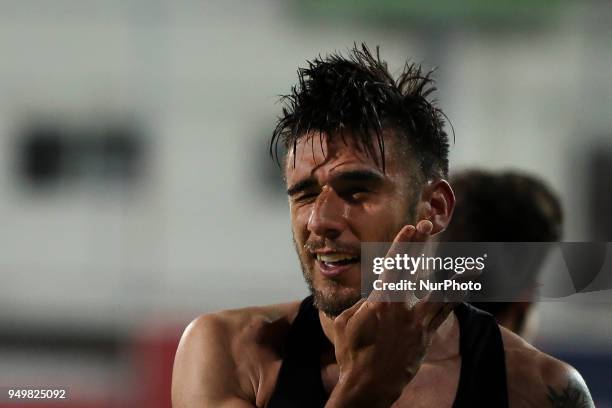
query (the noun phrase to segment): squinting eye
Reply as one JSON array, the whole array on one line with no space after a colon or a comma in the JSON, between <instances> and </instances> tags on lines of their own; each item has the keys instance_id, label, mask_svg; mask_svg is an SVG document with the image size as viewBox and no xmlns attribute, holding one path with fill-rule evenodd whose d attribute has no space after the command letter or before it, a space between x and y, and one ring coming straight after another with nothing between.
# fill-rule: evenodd
<instances>
[{"instance_id":1,"label":"squinting eye","mask_svg":"<svg viewBox=\"0 0 612 408\"><path fill-rule=\"evenodd\" d=\"M342 194L346 199L354 201L364 198L364 194L368 193L370 191L365 188L360 187L356 187L354 188L348 189Z\"/></svg>"},{"instance_id":2,"label":"squinting eye","mask_svg":"<svg viewBox=\"0 0 612 408\"><path fill-rule=\"evenodd\" d=\"M306 193L296 198L296 201L303 202L313 200L318 195L315 193Z\"/></svg>"}]
</instances>

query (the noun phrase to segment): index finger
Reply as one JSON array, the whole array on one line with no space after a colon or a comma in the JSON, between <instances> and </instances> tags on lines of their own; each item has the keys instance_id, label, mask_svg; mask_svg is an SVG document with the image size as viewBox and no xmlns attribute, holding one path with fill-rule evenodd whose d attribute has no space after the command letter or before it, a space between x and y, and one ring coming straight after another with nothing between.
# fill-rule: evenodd
<instances>
[{"instance_id":1,"label":"index finger","mask_svg":"<svg viewBox=\"0 0 612 408\"><path fill-rule=\"evenodd\" d=\"M416 226L409 224L402 227L402 228L395 237L390 247L385 255L385 259L395 257L395 255L400 253L401 248L401 244L405 242L409 242L416 231ZM374 288L370 293L368 297L368 301L381 302L389 301L388 297L384 290L379 290ZM380 280L384 282L392 282L396 280L393 277L393 272L386 268L385 268L380 275Z\"/></svg>"},{"instance_id":2,"label":"index finger","mask_svg":"<svg viewBox=\"0 0 612 408\"><path fill-rule=\"evenodd\" d=\"M410 225L404 226L396 236L384 258L385 266L389 260L393 261L389 265L384 267L379 279L379 289L374 289L370 294L370 300L382 302L392 301L405 303L410 309L419 300L415 295L416 284L421 274L423 265L419 261L424 252L431 252L433 245L429 238L434 226L429 220L421 220L416 226ZM388 284L401 285L399 289L386 289ZM412 269L408 267L406 255L412 260ZM404 255L403 264L400 264L402 254ZM413 243L408 247L404 244Z\"/></svg>"}]
</instances>

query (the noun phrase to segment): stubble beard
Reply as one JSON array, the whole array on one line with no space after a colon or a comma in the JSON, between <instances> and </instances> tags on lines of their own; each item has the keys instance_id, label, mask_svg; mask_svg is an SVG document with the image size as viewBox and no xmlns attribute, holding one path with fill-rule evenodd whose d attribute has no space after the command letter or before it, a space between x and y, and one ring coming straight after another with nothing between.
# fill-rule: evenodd
<instances>
[{"instance_id":1,"label":"stubble beard","mask_svg":"<svg viewBox=\"0 0 612 408\"><path fill-rule=\"evenodd\" d=\"M333 280L326 280L326 287L322 289L315 287L313 272L308 267L302 257L303 255L294 239L294 243L297 252L304 279L313 297L315 307L329 317L334 318L341 314L342 312L356 304L361 298L360 291L348 288Z\"/></svg>"}]
</instances>

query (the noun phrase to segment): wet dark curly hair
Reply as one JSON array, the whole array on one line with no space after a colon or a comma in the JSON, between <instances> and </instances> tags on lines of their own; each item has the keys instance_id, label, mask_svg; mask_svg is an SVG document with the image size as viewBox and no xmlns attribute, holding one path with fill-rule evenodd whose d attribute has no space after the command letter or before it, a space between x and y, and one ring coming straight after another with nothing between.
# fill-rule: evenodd
<instances>
[{"instance_id":1,"label":"wet dark curly hair","mask_svg":"<svg viewBox=\"0 0 612 408\"><path fill-rule=\"evenodd\" d=\"M385 140L383 130L389 129L404 142L402 146L412 151L420 166L424 178L447 177L449 141L444 129L446 116L429 97L435 89L431 71L424 73L420 65L412 63L406 63L402 72L396 80L390 73L386 62L381 60L378 46L374 55L364 43L359 47L355 44L346 58L337 52L307 62L307 68L298 68L298 84L292 87L290 94L281 96L283 108L270 142L270 153L280 166L278 151L280 142L285 149L295 149L298 141L312 131L327 135L328 138L348 136L355 139L359 146L377 160L374 149L379 149L382 163L376 163L385 169Z\"/></svg>"}]
</instances>

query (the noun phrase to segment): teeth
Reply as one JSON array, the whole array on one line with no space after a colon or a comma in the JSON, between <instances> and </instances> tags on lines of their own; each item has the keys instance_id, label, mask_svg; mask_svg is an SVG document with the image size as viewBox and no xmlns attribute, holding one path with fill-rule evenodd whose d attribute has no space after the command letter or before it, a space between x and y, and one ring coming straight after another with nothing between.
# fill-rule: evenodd
<instances>
[{"instance_id":1,"label":"teeth","mask_svg":"<svg viewBox=\"0 0 612 408\"><path fill-rule=\"evenodd\" d=\"M336 253L332 253L334 254L317 254L317 260L321 261L322 262L337 262L347 260L349 260L357 258L356 256L348 254Z\"/></svg>"}]
</instances>

